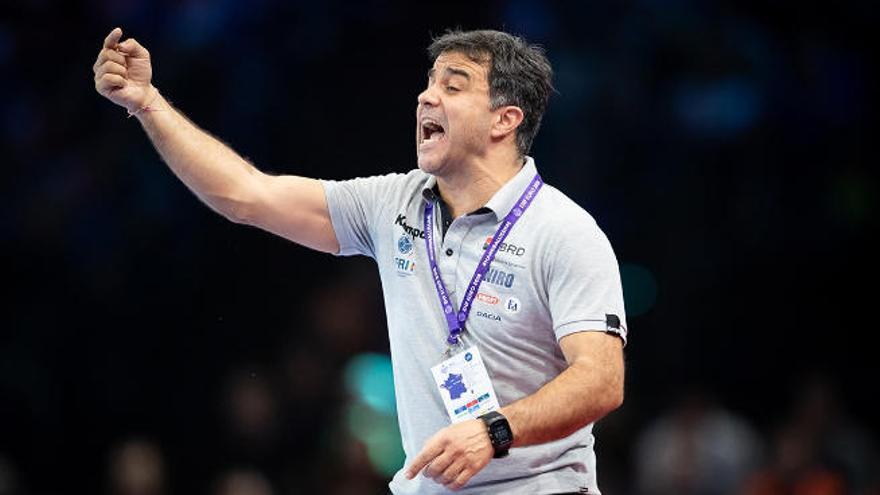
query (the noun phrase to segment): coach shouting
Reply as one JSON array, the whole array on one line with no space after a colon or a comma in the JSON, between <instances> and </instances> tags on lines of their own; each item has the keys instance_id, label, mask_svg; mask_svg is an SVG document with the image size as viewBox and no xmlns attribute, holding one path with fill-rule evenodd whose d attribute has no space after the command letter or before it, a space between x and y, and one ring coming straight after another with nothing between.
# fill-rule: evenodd
<instances>
[{"instance_id":1,"label":"coach shouting","mask_svg":"<svg viewBox=\"0 0 880 495\"><path fill-rule=\"evenodd\" d=\"M94 66L96 91L136 116L169 168L208 206L234 222L256 226L311 248L336 255L368 255L378 263L386 307L400 428L407 462L388 485L393 494L473 493L510 494L598 494L592 424L623 403L625 320L618 265L609 242L590 215L554 187L544 184L528 151L537 132L551 91L551 67L540 49L506 33L494 31L447 32L427 48L432 62L425 89L418 95L415 132L418 169L405 173L336 182L265 174L175 110L153 85L149 51L132 38L120 42L122 31L117 27L107 36Z\"/></svg>"}]
</instances>

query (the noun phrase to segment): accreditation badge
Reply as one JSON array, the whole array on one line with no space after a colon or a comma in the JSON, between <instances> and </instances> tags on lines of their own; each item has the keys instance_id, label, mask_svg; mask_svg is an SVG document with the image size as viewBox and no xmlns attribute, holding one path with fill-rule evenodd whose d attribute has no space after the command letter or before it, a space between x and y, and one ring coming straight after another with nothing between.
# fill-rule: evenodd
<instances>
[{"instance_id":1,"label":"accreditation badge","mask_svg":"<svg viewBox=\"0 0 880 495\"><path fill-rule=\"evenodd\" d=\"M461 351L437 365L431 368L435 383L440 394L452 423L456 423L469 419L473 419L485 413L500 408L499 403L478 348L471 346Z\"/></svg>"}]
</instances>

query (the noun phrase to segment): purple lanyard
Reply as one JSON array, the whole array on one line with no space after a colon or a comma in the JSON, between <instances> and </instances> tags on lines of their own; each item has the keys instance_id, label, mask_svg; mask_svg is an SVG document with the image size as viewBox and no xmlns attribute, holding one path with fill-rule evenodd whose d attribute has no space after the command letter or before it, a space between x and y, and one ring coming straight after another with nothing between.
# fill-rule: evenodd
<instances>
[{"instance_id":1,"label":"purple lanyard","mask_svg":"<svg viewBox=\"0 0 880 495\"><path fill-rule=\"evenodd\" d=\"M447 290L440 274L435 255L433 237L434 215L434 203L430 201L426 202L424 213L424 231L429 263L433 280L447 323L449 334L447 341L450 345L456 345L464 323L467 319L474 299L481 283L501 244L506 238L512 228L530 205L543 184L541 176L537 173L511 210L506 216L494 235L490 244L485 250L466 291L459 310L456 316Z\"/></svg>"}]
</instances>

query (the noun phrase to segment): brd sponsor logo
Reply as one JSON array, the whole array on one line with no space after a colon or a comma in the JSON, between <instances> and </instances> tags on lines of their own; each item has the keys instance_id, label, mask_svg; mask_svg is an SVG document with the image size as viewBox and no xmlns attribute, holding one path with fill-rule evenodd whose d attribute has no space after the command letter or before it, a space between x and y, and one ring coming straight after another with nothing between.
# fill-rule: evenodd
<instances>
[{"instance_id":1,"label":"brd sponsor logo","mask_svg":"<svg viewBox=\"0 0 880 495\"><path fill-rule=\"evenodd\" d=\"M503 253L507 253L515 255L520 257L524 255L525 251L525 247L519 247L515 245L502 242L499 246L497 253L499 254ZM491 245L493 238L492 236L486 238L486 240L482 249L485 250Z\"/></svg>"},{"instance_id":2,"label":"brd sponsor logo","mask_svg":"<svg viewBox=\"0 0 880 495\"><path fill-rule=\"evenodd\" d=\"M499 286L509 288L513 285L515 278L514 274L505 272L494 268L490 268L486 275L484 281Z\"/></svg>"}]
</instances>

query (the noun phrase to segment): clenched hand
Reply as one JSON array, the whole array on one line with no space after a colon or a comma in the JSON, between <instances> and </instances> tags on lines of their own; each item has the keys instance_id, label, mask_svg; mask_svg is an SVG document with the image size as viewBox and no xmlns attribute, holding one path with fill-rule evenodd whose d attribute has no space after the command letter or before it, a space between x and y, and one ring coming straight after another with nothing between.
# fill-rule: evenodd
<instances>
[{"instance_id":1,"label":"clenched hand","mask_svg":"<svg viewBox=\"0 0 880 495\"><path fill-rule=\"evenodd\" d=\"M151 84L152 72L149 51L132 38L119 42L122 36L122 29L117 27L112 30L105 39L93 68L94 73L95 87L98 93L133 113L149 104L151 99L156 97L156 91Z\"/></svg>"}]
</instances>

